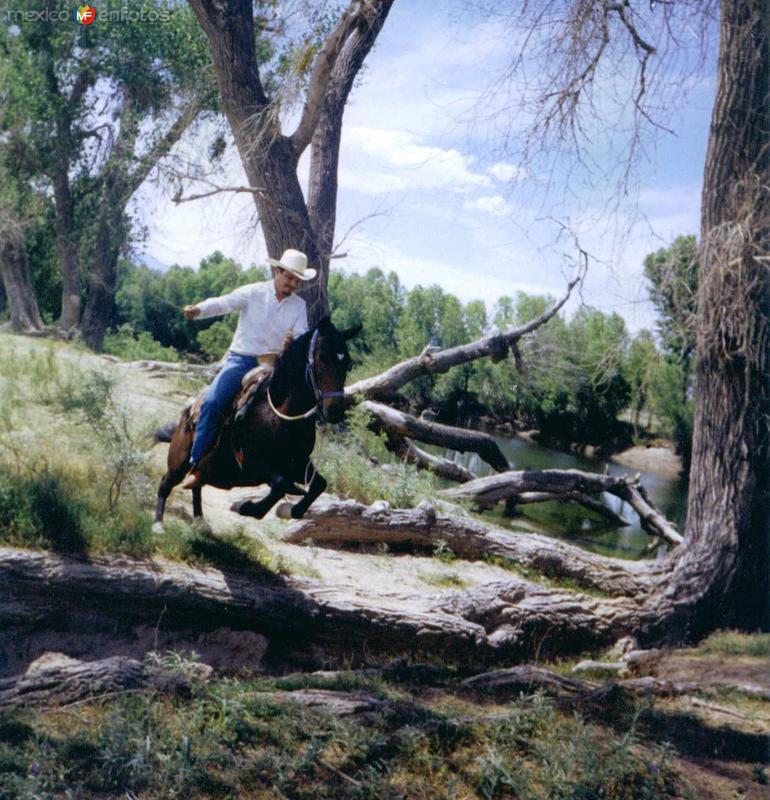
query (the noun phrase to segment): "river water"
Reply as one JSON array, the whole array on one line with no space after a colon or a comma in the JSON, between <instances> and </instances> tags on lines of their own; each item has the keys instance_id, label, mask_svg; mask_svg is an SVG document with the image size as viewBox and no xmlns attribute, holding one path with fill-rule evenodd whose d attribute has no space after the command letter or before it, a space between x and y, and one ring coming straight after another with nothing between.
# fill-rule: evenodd
<instances>
[{"instance_id":1,"label":"river water","mask_svg":"<svg viewBox=\"0 0 770 800\"><path fill-rule=\"evenodd\" d=\"M631 524L626 527L614 527L577 504L569 502L550 502L523 506L513 518L504 518L500 512L494 512L495 523L514 529L536 530L566 540L592 551L617 557L635 559L655 556L659 540L647 535L640 526L638 517L630 506L614 496L603 494L602 499L611 508L620 514ZM635 474L636 471L608 460L553 450L523 438L502 436L495 434L494 438L511 465L511 469L579 469L584 471L616 475ZM686 478L676 478L651 472L640 472L641 482L660 511L683 532L686 519L687 489ZM442 452L445 457L462 464L480 476L491 474L493 470L474 453L459 453L450 450Z\"/></svg>"}]
</instances>

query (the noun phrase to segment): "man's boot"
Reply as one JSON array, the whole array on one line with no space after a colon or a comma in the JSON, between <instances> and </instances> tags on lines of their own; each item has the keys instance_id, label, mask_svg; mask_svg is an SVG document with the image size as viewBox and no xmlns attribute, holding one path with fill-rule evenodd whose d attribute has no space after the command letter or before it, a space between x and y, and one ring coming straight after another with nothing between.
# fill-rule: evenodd
<instances>
[{"instance_id":1,"label":"man's boot","mask_svg":"<svg viewBox=\"0 0 770 800\"><path fill-rule=\"evenodd\" d=\"M198 465L192 462L190 470L181 483L181 488L190 490L199 487L201 484L202 473Z\"/></svg>"}]
</instances>

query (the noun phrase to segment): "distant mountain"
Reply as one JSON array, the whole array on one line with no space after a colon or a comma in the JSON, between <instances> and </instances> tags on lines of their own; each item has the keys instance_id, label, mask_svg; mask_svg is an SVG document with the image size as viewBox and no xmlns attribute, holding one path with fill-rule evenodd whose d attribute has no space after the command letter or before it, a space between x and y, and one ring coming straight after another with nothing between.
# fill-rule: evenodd
<instances>
[{"instance_id":1,"label":"distant mountain","mask_svg":"<svg viewBox=\"0 0 770 800\"><path fill-rule=\"evenodd\" d=\"M143 264L153 270L164 272L168 270L170 265L163 263L148 253L137 253L135 252L131 254L131 260L135 263Z\"/></svg>"}]
</instances>

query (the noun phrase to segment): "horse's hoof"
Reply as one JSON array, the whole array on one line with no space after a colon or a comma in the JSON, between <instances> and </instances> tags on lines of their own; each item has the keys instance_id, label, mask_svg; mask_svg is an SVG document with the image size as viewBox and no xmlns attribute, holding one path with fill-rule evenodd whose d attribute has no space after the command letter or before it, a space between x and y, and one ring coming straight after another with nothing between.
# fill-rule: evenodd
<instances>
[{"instance_id":1,"label":"horse's hoof","mask_svg":"<svg viewBox=\"0 0 770 800\"><path fill-rule=\"evenodd\" d=\"M159 521L153 523L151 530L153 534L160 535L164 533L163 523Z\"/></svg>"},{"instance_id":2,"label":"horse's hoof","mask_svg":"<svg viewBox=\"0 0 770 800\"><path fill-rule=\"evenodd\" d=\"M276 508L275 514L278 518L286 520L291 520L292 518L291 514L292 504L288 502L281 502Z\"/></svg>"},{"instance_id":3,"label":"horse's hoof","mask_svg":"<svg viewBox=\"0 0 770 800\"><path fill-rule=\"evenodd\" d=\"M192 525L195 531L200 534L207 535L213 535L213 530L210 525L204 517L194 517Z\"/></svg>"},{"instance_id":4,"label":"horse's hoof","mask_svg":"<svg viewBox=\"0 0 770 800\"><path fill-rule=\"evenodd\" d=\"M259 503L256 503L250 500L242 500L231 505L230 510L243 516L252 517L258 519L262 519L266 513Z\"/></svg>"}]
</instances>

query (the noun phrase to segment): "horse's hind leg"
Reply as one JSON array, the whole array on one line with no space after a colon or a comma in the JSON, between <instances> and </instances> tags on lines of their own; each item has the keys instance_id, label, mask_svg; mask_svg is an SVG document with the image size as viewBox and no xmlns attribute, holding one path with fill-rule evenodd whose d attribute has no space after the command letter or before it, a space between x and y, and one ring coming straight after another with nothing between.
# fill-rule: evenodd
<instances>
[{"instance_id":1,"label":"horse's hind leg","mask_svg":"<svg viewBox=\"0 0 770 800\"><path fill-rule=\"evenodd\" d=\"M172 490L182 479L186 473L186 466L173 471L170 470L164 475L159 485L157 497L155 516L152 528L154 533L163 533L163 520L166 502Z\"/></svg>"},{"instance_id":2,"label":"horse's hind leg","mask_svg":"<svg viewBox=\"0 0 770 800\"><path fill-rule=\"evenodd\" d=\"M272 484L269 494L264 498L258 501L245 500L234 503L230 509L242 515L254 517L261 520L265 515L292 487L293 483L280 475Z\"/></svg>"},{"instance_id":3,"label":"horse's hind leg","mask_svg":"<svg viewBox=\"0 0 770 800\"><path fill-rule=\"evenodd\" d=\"M325 478L316 471L314 471L313 477L309 485L305 496L291 507L288 503L280 505L276 512L277 516L286 519L300 519L311 505L326 488L328 484Z\"/></svg>"},{"instance_id":4,"label":"horse's hind leg","mask_svg":"<svg viewBox=\"0 0 770 800\"><path fill-rule=\"evenodd\" d=\"M187 416L188 411L185 411L171 439L167 460L167 470L160 483L158 490L155 516L152 528L154 533L163 533L163 525L162 525L166 502L173 488L181 482L189 468L189 454L192 437L186 426Z\"/></svg>"},{"instance_id":5,"label":"horse's hind leg","mask_svg":"<svg viewBox=\"0 0 770 800\"><path fill-rule=\"evenodd\" d=\"M213 530L203 515L202 504L202 487L199 486L192 489L193 511L193 526L197 532L207 534L212 534Z\"/></svg>"}]
</instances>

